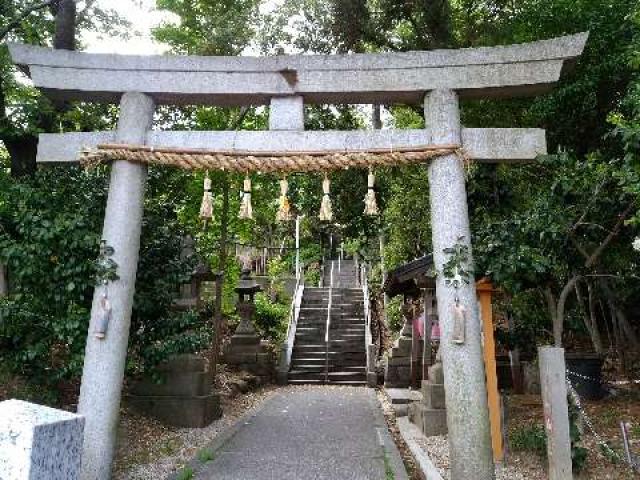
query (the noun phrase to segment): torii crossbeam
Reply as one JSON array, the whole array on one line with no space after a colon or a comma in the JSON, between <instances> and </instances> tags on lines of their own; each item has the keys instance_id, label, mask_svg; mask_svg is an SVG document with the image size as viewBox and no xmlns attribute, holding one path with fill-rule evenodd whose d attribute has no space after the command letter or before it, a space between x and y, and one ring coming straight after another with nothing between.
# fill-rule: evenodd
<instances>
[{"instance_id":1,"label":"torii crossbeam","mask_svg":"<svg viewBox=\"0 0 640 480\"><path fill-rule=\"evenodd\" d=\"M120 102L120 118L116 132L41 134L38 163L76 162L80 150L107 143L179 148L264 150L268 151L409 148L419 145L460 145L470 159L489 162L526 162L547 151L543 129L465 129L460 126L459 99L537 95L548 91L585 48L586 33L527 44L458 50L330 56L226 57L195 57L102 55L63 51L14 44L9 46L13 61L25 69L37 87L53 98L94 102ZM105 480L110 478L138 257L146 166L119 160L113 163L103 237L113 249L120 279L109 284L113 318L105 339L92 335L102 315L98 288L94 297L78 411L86 417L83 463L83 480ZM438 313L442 323L442 354L444 367L452 478L456 480L492 480L494 475L481 340L474 282L462 283L455 291L441 274L437 276ZM463 168L455 153L434 159L428 164L434 263L440 274L449 259L445 251L453 246L467 248L471 260L470 230ZM424 103L426 130L336 132L304 132L304 103ZM155 104L192 105L270 105L269 132L151 132ZM461 321L459 305L466 306L465 342L452 342L454 323Z\"/></svg>"}]
</instances>

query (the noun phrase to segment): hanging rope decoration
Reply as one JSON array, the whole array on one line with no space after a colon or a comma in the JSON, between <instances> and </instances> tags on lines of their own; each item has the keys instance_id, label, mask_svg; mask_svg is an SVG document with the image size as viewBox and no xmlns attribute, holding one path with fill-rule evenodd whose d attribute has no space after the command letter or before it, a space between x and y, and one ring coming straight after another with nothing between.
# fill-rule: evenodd
<instances>
[{"instance_id":1,"label":"hanging rope decoration","mask_svg":"<svg viewBox=\"0 0 640 480\"><path fill-rule=\"evenodd\" d=\"M279 222L287 222L292 220L292 216L291 212L290 203L288 197L288 182L286 178L280 179L280 187L281 195L279 199L279 207L276 216L276 220Z\"/></svg>"},{"instance_id":2,"label":"hanging rope decoration","mask_svg":"<svg viewBox=\"0 0 640 480\"><path fill-rule=\"evenodd\" d=\"M319 216L319 220L330 222L333 218L332 205L330 195L330 181L327 175L325 174L322 185L323 189L323 196Z\"/></svg>"},{"instance_id":3,"label":"hanging rope decoration","mask_svg":"<svg viewBox=\"0 0 640 480\"><path fill-rule=\"evenodd\" d=\"M379 213L377 205L375 193L374 189L375 183L375 176L373 173L372 169L369 169L368 180L368 190L364 200L365 206L364 210L364 214L370 216L375 216Z\"/></svg>"},{"instance_id":4,"label":"hanging rope decoration","mask_svg":"<svg viewBox=\"0 0 640 480\"><path fill-rule=\"evenodd\" d=\"M205 227L208 221L212 219L213 215L213 202L211 190L212 184L211 180L209 177L209 173L208 170L204 179L204 191L200 209L200 218L204 221Z\"/></svg>"},{"instance_id":5,"label":"hanging rope decoration","mask_svg":"<svg viewBox=\"0 0 640 480\"><path fill-rule=\"evenodd\" d=\"M125 160L137 163L179 167L188 170L223 170L239 173L262 172L266 173L317 172L325 172L352 168L367 168L379 166L405 166L425 163L434 158L455 153L461 158L467 159L460 145L447 145L439 146L429 145L404 148L357 150L311 151L287 152L263 152L234 150L220 151L189 149L185 150L169 149L161 149L145 146L102 144L94 150L85 150L80 157L81 163L87 167L91 167L117 160Z\"/></svg>"},{"instance_id":6,"label":"hanging rope decoration","mask_svg":"<svg viewBox=\"0 0 640 480\"><path fill-rule=\"evenodd\" d=\"M251 180L247 172L244 180L242 196L239 215L239 219L253 219L253 215L251 199Z\"/></svg>"},{"instance_id":7,"label":"hanging rope decoration","mask_svg":"<svg viewBox=\"0 0 640 480\"><path fill-rule=\"evenodd\" d=\"M111 144L100 144L97 148L83 151L80 156L80 162L86 169L117 160L121 160L148 165L172 166L188 170L207 170L207 175L204 182L204 192L200 214L205 223L212 218L212 208L211 182L208 176L208 170L221 170L239 173L246 173L239 216L243 219L253 219L251 200L251 183L249 172L280 173L301 172L325 172L325 177L323 181L323 197L319 216L321 221L332 221L333 217L330 194L330 183L326 172L351 168L369 168L368 183L364 212L367 216L379 214L374 189L375 178L372 169L377 166L402 166L422 164L435 158L453 154L467 164L469 159L460 145L427 145L410 147L369 149L272 152L265 151L184 149L158 148L146 146ZM287 221L292 219L288 197L288 183L285 177L281 182L281 195L277 221Z\"/></svg>"}]
</instances>

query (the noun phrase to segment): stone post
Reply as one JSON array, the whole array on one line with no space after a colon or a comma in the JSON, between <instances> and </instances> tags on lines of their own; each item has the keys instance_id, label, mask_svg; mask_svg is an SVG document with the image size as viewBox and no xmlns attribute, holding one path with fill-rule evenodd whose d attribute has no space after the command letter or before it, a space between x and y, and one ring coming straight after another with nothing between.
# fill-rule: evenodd
<instances>
[{"instance_id":1,"label":"stone post","mask_svg":"<svg viewBox=\"0 0 640 480\"><path fill-rule=\"evenodd\" d=\"M549 480L572 480L572 466L570 432L567 393L565 358L563 348L551 347L541 347L538 349L539 357L541 389L547 438L547 449L549 465Z\"/></svg>"},{"instance_id":2,"label":"stone post","mask_svg":"<svg viewBox=\"0 0 640 480\"><path fill-rule=\"evenodd\" d=\"M78 410L86 418L82 474L82 480L108 480L111 476L111 467L115 449L122 385L124 373L139 252L145 186L147 171L145 166L124 161L113 162L102 237L114 252L111 258L116 262L119 279L108 283L108 295L111 306L111 315L105 337L101 339L95 335L104 313L100 303L104 287L100 286L95 290L86 347ZM121 100L117 136L117 143L141 145L145 143L147 131L151 128L155 106L152 98L140 93L125 93Z\"/></svg>"},{"instance_id":3,"label":"stone post","mask_svg":"<svg viewBox=\"0 0 640 480\"><path fill-rule=\"evenodd\" d=\"M0 479L23 480L75 480L79 478L80 471L84 418L68 412L17 400L0 401Z\"/></svg>"},{"instance_id":4,"label":"stone post","mask_svg":"<svg viewBox=\"0 0 640 480\"><path fill-rule=\"evenodd\" d=\"M445 384L450 453L451 478L455 480L490 480L494 478L489 420L482 348L475 285L472 277L468 284L463 282L457 292L460 303L466 310L465 341L461 344L452 343L455 314L455 288L446 285L442 270L449 257L442 250L455 246L459 241L467 246L471 256L470 232L464 169L461 160L456 154L434 159L429 166L429 178L434 265L437 271L436 290L438 314L442 332L441 347ZM432 136L429 143L437 145L452 144L461 144L461 129L457 94L450 90L434 90L425 97L425 119Z\"/></svg>"}]
</instances>

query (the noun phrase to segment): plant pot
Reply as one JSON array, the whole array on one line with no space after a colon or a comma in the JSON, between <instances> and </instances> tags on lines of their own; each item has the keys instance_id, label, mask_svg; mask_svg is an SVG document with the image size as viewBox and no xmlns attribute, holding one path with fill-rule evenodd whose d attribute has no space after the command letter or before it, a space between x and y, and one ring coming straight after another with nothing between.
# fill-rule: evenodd
<instances>
[{"instance_id":1,"label":"plant pot","mask_svg":"<svg viewBox=\"0 0 640 480\"><path fill-rule=\"evenodd\" d=\"M603 387L602 374L603 359L600 355L593 353L568 353L565 355L566 363L566 367L569 373L568 377L580 398L591 400L598 400L603 398L606 392Z\"/></svg>"}]
</instances>

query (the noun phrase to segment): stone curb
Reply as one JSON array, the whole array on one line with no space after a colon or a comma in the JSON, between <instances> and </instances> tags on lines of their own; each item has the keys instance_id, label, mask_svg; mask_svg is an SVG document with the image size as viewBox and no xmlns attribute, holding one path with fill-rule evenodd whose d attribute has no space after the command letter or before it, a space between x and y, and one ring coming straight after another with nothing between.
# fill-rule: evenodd
<instances>
[{"instance_id":1,"label":"stone curb","mask_svg":"<svg viewBox=\"0 0 640 480\"><path fill-rule=\"evenodd\" d=\"M379 443L383 451L383 455L388 459L389 465L393 472L393 480L409 480L407 472L401 455L389 431L379 402L376 394L376 390L372 389L367 390L369 400L372 405L372 409L374 417L374 423L378 436Z\"/></svg>"},{"instance_id":2,"label":"stone curb","mask_svg":"<svg viewBox=\"0 0 640 480\"><path fill-rule=\"evenodd\" d=\"M418 429L418 428L412 425L408 417L397 418L397 423L401 435L415 459L417 464L421 471L423 476L427 480L443 480L443 478L427 454L415 440L422 435Z\"/></svg>"},{"instance_id":3,"label":"stone curb","mask_svg":"<svg viewBox=\"0 0 640 480\"><path fill-rule=\"evenodd\" d=\"M198 450L208 450L212 452L215 458L216 453L229 441L233 438L244 425L252 419L267 405L282 394L276 393L266 399L259 405L248 412L241 417L234 423L224 430L219 433L211 442ZM191 468L193 471L193 479L198 478L199 470L208 463L198 460L197 455L181 468L167 476L164 480L178 480L179 473L185 468Z\"/></svg>"}]
</instances>

